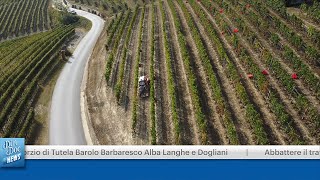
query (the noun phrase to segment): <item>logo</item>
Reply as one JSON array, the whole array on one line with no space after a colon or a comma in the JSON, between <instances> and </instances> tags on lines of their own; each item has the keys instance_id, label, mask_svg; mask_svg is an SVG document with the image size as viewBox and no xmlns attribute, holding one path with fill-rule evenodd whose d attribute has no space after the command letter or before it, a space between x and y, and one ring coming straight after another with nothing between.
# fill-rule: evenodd
<instances>
[{"instance_id":1,"label":"logo","mask_svg":"<svg viewBox=\"0 0 320 180\"><path fill-rule=\"evenodd\" d=\"M24 138L0 138L0 167L24 167L25 154L25 142Z\"/></svg>"}]
</instances>

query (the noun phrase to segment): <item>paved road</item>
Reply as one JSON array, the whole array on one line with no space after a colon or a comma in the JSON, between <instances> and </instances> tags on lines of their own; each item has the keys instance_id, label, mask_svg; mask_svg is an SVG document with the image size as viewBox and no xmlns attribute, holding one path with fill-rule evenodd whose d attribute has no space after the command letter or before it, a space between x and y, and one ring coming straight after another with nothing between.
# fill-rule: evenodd
<instances>
[{"instance_id":1,"label":"paved road","mask_svg":"<svg viewBox=\"0 0 320 180\"><path fill-rule=\"evenodd\" d=\"M73 57L69 59L69 63L66 63L58 79L53 93L50 116L49 144L54 145L82 145L87 144L84 133L81 119L80 96L80 89L85 67L86 64L91 54L99 36L103 30L104 22L101 18L97 16L84 11L75 10L77 14L88 19L92 22L92 28L80 42L73 54Z\"/></svg>"}]
</instances>

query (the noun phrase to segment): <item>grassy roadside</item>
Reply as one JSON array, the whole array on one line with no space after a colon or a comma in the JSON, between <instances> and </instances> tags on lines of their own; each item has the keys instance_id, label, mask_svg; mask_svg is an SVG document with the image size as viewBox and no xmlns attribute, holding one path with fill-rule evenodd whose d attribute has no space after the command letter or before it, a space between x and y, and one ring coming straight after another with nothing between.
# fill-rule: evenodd
<instances>
[{"instance_id":1,"label":"grassy roadside","mask_svg":"<svg viewBox=\"0 0 320 180\"><path fill-rule=\"evenodd\" d=\"M88 20L88 19L81 17L80 18L78 22L75 26L77 28L79 28L85 30L85 32L87 32L91 29L92 25L91 21Z\"/></svg>"},{"instance_id":2,"label":"grassy roadside","mask_svg":"<svg viewBox=\"0 0 320 180\"><path fill-rule=\"evenodd\" d=\"M49 116L50 112L51 100L54 88L55 85L61 71L64 64L60 59L56 60L61 62L55 71L48 79L49 79L47 83L43 85L43 88L36 103L35 108L35 114L34 119L37 125L36 129L34 130L37 132L33 132L33 136L34 140L33 142L31 141L30 143L38 145L44 145L49 144Z\"/></svg>"}]
</instances>

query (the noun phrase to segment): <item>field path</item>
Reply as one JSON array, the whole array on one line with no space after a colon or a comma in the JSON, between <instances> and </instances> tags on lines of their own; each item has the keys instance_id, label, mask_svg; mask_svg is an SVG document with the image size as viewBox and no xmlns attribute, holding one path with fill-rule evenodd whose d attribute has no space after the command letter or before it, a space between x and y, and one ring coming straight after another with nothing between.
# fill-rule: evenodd
<instances>
[{"instance_id":1,"label":"field path","mask_svg":"<svg viewBox=\"0 0 320 180\"><path fill-rule=\"evenodd\" d=\"M99 17L84 11L74 9L77 14L88 19L92 22L92 28L81 41L74 52L73 55L65 65L57 81L53 94L50 115L49 144L54 145L78 145L87 144L84 133L81 119L80 96L80 89L85 67L86 64L90 57L94 47L104 27L104 21Z\"/></svg>"}]
</instances>

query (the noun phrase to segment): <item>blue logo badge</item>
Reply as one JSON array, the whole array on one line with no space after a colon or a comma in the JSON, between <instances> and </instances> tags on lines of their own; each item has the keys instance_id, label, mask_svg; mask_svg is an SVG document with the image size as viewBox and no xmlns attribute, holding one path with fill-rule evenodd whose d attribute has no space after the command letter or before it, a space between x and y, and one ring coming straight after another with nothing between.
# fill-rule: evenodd
<instances>
[{"instance_id":1,"label":"blue logo badge","mask_svg":"<svg viewBox=\"0 0 320 180\"><path fill-rule=\"evenodd\" d=\"M24 138L0 138L0 167L24 167L25 162L25 142Z\"/></svg>"}]
</instances>

